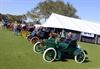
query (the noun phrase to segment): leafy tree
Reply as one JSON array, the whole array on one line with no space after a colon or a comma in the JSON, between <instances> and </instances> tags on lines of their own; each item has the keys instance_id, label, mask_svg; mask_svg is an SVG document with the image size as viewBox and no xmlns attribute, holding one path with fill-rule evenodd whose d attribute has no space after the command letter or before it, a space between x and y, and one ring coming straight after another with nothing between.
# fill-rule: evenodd
<instances>
[{"instance_id":1,"label":"leafy tree","mask_svg":"<svg viewBox=\"0 0 100 69\"><path fill-rule=\"evenodd\" d=\"M12 22L19 21L21 22L23 19L26 19L26 16L24 15L14 15L8 14L6 15L8 18L8 20Z\"/></svg>"},{"instance_id":2,"label":"leafy tree","mask_svg":"<svg viewBox=\"0 0 100 69\"><path fill-rule=\"evenodd\" d=\"M47 18L52 14L50 13L55 13L67 16L76 18L80 18L76 15L77 10L73 7L73 5L68 2L66 4L62 1L61 0L57 1L49 0L45 0L47 1L41 2L34 8L34 9L30 11L31 14L30 15L34 17L33 15L35 14L35 17L40 19L43 18Z\"/></svg>"},{"instance_id":3,"label":"leafy tree","mask_svg":"<svg viewBox=\"0 0 100 69\"><path fill-rule=\"evenodd\" d=\"M26 15L28 17L35 20L40 17L36 14L29 11L28 11Z\"/></svg>"},{"instance_id":4,"label":"leafy tree","mask_svg":"<svg viewBox=\"0 0 100 69\"><path fill-rule=\"evenodd\" d=\"M0 21L2 21L2 14L0 12Z\"/></svg>"}]
</instances>

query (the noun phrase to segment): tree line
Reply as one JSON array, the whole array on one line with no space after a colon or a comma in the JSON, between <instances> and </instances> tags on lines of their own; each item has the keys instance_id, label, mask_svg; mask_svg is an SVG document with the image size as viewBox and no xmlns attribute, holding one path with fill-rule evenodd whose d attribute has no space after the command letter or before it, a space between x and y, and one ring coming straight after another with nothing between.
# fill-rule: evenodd
<instances>
[{"instance_id":1,"label":"tree line","mask_svg":"<svg viewBox=\"0 0 100 69\"><path fill-rule=\"evenodd\" d=\"M76 13L77 11L75 7L74 9L74 6L68 2L67 3L63 3L65 2L61 0L55 0L57 1L51 0L45 0L45 1L38 3L38 5L34 8L26 13L27 14L21 15L17 15L5 14L7 15L0 14L0 21L3 17L3 19L8 19L10 21L19 21L24 18L25 19L28 17L32 19L33 20L41 20L43 18L47 19L52 13L55 13L70 17L77 18L79 18L78 14L77 16Z\"/></svg>"}]
</instances>

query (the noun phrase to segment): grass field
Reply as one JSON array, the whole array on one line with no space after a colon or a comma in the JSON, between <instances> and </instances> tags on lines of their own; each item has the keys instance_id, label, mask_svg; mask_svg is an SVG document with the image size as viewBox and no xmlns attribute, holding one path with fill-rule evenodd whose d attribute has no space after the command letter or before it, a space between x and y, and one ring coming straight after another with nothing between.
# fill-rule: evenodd
<instances>
[{"instance_id":1,"label":"grass field","mask_svg":"<svg viewBox=\"0 0 100 69\"><path fill-rule=\"evenodd\" d=\"M42 58L42 55L34 53L32 50L32 44L28 42L25 38L19 36L15 36L12 32L5 30L0 30L0 69L100 69L100 45L98 45L86 43L79 42L80 46L85 49L87 50L89 59L88 58L87 62L80 64L76 63L74 60L68 59L66 60L68 61L62 62L63 61L58 61L50 63L45 62Z\"/></svg>"}]
</instances>

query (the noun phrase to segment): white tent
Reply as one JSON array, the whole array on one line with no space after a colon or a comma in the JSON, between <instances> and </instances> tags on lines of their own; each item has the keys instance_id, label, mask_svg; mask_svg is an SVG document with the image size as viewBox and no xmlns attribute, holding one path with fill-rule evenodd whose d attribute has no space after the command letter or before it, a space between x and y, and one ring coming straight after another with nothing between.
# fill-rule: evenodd
<instances>
[{"instance_id":1,"label":"white tent","mask_svg":"<svg viewBox=\"0 0 100 69\"><path fill-rule=\"evenodd\" d=\"M53 13L51 15L47 20L42 26L47 27L60 28L62 28L72 30L83 32L86 32L94 34L100 35L100 31L99 33L100 28L100 24L99 23L95 23L87 21L81 20L82 19L77 19L65 16Z\"/></svg>"},{"instance_id":2,"label":"white tent","mask_svg":"<svg viewBox=\"0 0 100 69\"><path fill-rule=\"evenodd\" d=\"M44 27L48 27L59 28L65 28L63 26L58 20L53 13L47 20L46 23L43 24Z\"/></svg>"}]
</instances>

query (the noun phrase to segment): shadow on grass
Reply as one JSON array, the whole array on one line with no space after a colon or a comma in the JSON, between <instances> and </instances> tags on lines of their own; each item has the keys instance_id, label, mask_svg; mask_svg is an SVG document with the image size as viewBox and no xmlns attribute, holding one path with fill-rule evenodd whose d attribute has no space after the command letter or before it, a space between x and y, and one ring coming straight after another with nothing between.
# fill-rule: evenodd
<instances>
[{"instance_id":1,"label":"shadow on grass","mask_svg":"<svg viewBox=\"0 0 100 69\"><path fill-rule=\"evenodd\" d=\"M67 59L60 60L56 60L53 62L69 62L67 61L70 60L74 60L74 59L69 58L71 59L67 58L69 59L68 60L67 60ZM90 60L86 60L82 63L87 63L92 62Z\"/></svg>"},{"instance_id":2,"label":"shadow on grass","mask_svg":"<svg viewBox=\"0 0 100 69\"><path fill-rule=\"evenodd\" d=\"M57 59L53 62L59 62L60 61L64 62L68 62L68 60L74 60L74 57L70 55L71 56L65 56L65 55L61 57L63 58L59 60ZM91 62L88 58L87 56L86 59L83 63L86 63Z\"/></svg>"},{"instance_id":3,"label":"shadow on grass","mask_svg":"<svg viewBox=\"0 0 100 69\"><path fill-rule=\"evenodd\" d=\"M86 63L91 62L91 61L87 59L82 63Z\"/></svg>"},{"instance_id":4,"label":"shadow on grass","mask_svg":"<svg viewBox=\"0 0 100 69\"><path fill-rule=\"evenodd\" d=\"M53 62L60 62L58 61L66 62L69 60L63 59L60 60L56 60Z\"/></svg>"}]
</instances>

